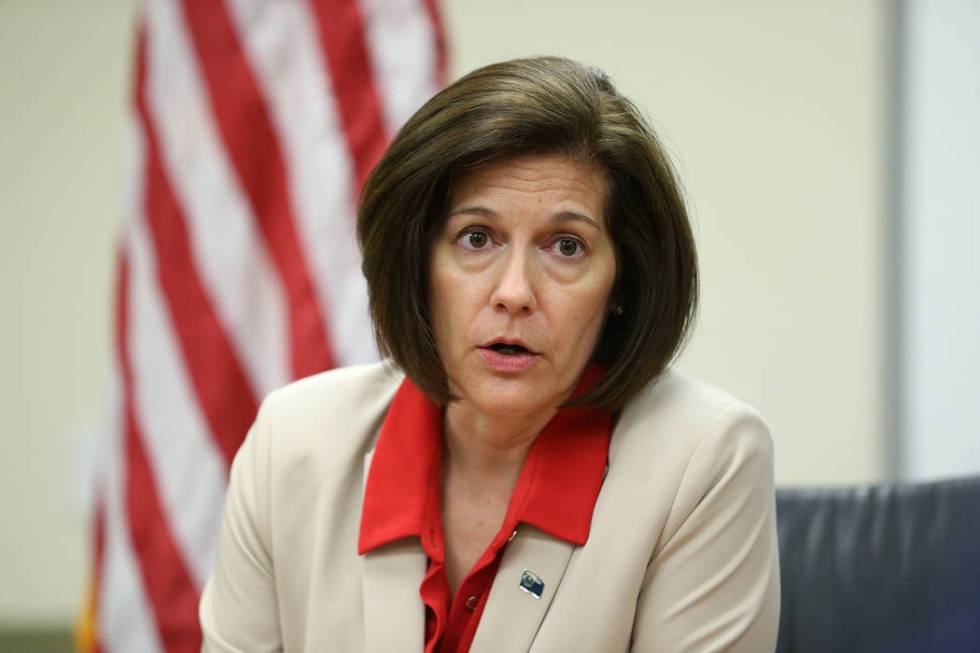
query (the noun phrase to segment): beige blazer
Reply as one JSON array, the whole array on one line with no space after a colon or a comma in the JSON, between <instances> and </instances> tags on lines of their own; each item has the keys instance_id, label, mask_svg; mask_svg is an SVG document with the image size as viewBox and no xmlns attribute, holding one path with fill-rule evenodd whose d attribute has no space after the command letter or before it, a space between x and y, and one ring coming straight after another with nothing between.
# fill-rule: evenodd
<instances>
[{"instance_id":1,"label":"beige blazer","mask_svg":"<svg viewBox=\"0 0 980 653\"><path fill-rule=\"evenodd\" d=\"M590 536L585 546L575 547L523 524L506 549L471 648L472 653L678 652L737 651L760 653L774 650L780 604L770 436L753 409L704 384L670 371L623 410L611 440L607 473L595 507ZM206 586L200 606L205 651L387 653L423 651L424 606L418 591L428 562L416 538L406 538L361 557L356 553L363 489L374 440L401 377L379 364L336 370L299 381L269 395L233 464L222 524L216 568ZM539 599L518 586L525 568L545 582Z\"/></svg>"}]
</instances>

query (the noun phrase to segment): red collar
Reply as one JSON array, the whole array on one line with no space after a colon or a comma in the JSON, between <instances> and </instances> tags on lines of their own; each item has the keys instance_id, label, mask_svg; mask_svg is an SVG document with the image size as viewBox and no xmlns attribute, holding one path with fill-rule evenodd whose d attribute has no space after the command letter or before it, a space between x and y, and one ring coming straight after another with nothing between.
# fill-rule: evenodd
<instances>
[{"instance_id":1,"label":"red collar","mask_svg":"<svg viewBox=\"0 0 980 653\"><path fill-rule=\"evenodd\" d=\"M441 411L407 377L398 389L383 423L372 458L365 491L358 550L362 554L404 537L422 535L428 493L439 479L438 469L441 440ZM612 413L590 406L561 409L545 427L532 446L518 483L526 492L523 503L508 510L516 510L516 519L575 545L583 545L588 537L593 511L604 474L613 422ZM591 366L584 375L576 394L597 382L600 370Z\"/></svg>"}]
</instances>

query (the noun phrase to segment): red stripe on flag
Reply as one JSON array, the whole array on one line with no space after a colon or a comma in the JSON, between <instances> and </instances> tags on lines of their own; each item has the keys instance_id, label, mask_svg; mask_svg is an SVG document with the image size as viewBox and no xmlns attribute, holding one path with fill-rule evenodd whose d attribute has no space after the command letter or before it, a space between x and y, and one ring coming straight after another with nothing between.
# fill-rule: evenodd
<instances>
[{"instance_id":1,"label":"red stripe on flag","mask_svg":"<svg viewBox=\"0 0 980 653\"><path fill-rule=\"evenodd\" d=\"M355 167L355 197L360 194L360 189L387 146L388 140L383 121L383 112L366 41L364 22L358 3L350 0L312 0L312 5L316 18L321 47L324 53L349 151Z\"/></svg>"},{"instance_id":2,"label":"red stripe on flag","mask_svg":"<svg viewBox=\"0 0 980 653\"><path fill-rule=\"evenodd\" d=\"M437 0L422 0L428 14L433 28L434 39L436 50L436 63L435 63L437 79L440 86L445 85L448 80L448 49L444 27L440 10L437 5Z\"/></svg>"},{"instance_id":3,"label":"red stripe on flag","mask_svg":"<svg viewBox=\"0 0 980 653\"><path fill-rule=\"evenodd\" d=\"M105 531L106 527L104 497L96 502L95 523L96 534L95 541L95 559L93 597L92 615L94 620L95 615L99 614L100 608L102 584L102 575L105 564L105 542L106 536ZM96 620L92 625L94 636L95 651L98 653L102 648L102 636Z\"/></svg>"},{"instance_id":4,"label":"red stripe on flag","mask_svg":"<svg viewBox=\"0 0 980 653\"><path fill-rule=\"evenodd\" d=\"M187 370L210 431L228 464L232 460L257 412L258 406L241 365L197 273L190 239L183 214L167 181L158 140L148 109L146 94L146 36L141 34L138 45L136 107L145 136L146 146L144 210L155 250L156 272Z\"/></svg>"},{"instance_id":5,"label":"red stripe on flag","mask_svg":"<svg viewBox=\"0 0 980 653\"><path fill-rule=\"evenodd\" d=\"M295 377L302 377L336 366L328 338L328 333L297 232L287 184L287 167L265 102L240 44L232 22L222 1L181 0L187 28L206 82L207 92L222 139L285 286L289 309L291 370Z\"/></svg>"},{"instance_id":6,"label":"red stripe on flag","mask_svg":"<svg viewBox=\"0 0 980 653\"><path fill-rule=\"evenodd\" d=\"M197 623L198 592L172 536L154 484L154 474L143 445L134 407L134 386L128 342L128 288L129 274L127 261L124 256L121 260L117 304L117 346L122 374L122 398L124 409L124 447L126 463L125 486L125 509L132 543L163 647L169 653L188 653L201 651L201 636Z\"/></svg>"},{"instance_id":7,"label":"red stripe on flag","mask_svg":"<svg viewBox=\"0 0 980 653\"><path fill-rule=\"evenodd\" d=\"M94 512L94 561L93 578L90 598L91 602L85 619L90 620L87 624L89 641L84 641L75 643L82 651L89 650L93 653L102 653L103 649L101 632L98 626L97 616L100 612L101 595L102 587L102 575L104 570L106 527L105 519L104 494L104 489L100 483L97 490Z\"/></svg>"}]
</instances>

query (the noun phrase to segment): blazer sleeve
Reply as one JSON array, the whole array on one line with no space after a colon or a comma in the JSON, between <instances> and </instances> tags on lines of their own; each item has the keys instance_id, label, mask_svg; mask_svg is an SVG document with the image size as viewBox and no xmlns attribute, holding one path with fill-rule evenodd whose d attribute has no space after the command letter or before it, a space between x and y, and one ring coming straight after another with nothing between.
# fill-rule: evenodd
<instances>
[{"instance_id":1,"label":"blazer sleeve","mask_svg":"<svg viewBox=\"0 0 980 653\"><path fill-rule=\"evenodd\" d=\"M203 591L199 608L199 614L203 635L203 653L256 653L282 650L271 546L270 509L270 443L271 427L267 399L233 461L221 524L216 565Z\"/></svg>"},{"instance_id":2,"label":"blazer sleeve","mask_svg":"<svg viewBox=\"0 0 980 653\"><path fill-rule=\"evenodd\" d=\"M771 440L766 426L759 417L743 406L733 406L723 410L696 445L680 481L660 543L647 568L637 606L632 648L635 653L716 652L762 653L775 650L778 625L780 595Z\"/></svg>"}]
</instances>

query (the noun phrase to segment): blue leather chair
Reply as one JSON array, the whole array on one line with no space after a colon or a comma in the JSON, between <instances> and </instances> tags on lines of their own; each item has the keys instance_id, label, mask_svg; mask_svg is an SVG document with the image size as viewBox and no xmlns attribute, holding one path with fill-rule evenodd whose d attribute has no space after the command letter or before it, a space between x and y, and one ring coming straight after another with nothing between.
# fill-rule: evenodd
<instances>
[{"instance_id":1,"label":"blue leather chair","mask_svg":"<svg viewBox=\"0 0 980 653\"><path fill-rule=\"evenodd\" d=\"M980 477L916 484L894 484L855 488L781 489L777 492L777 516L782 584L782 602L777 653L980 653Z\"/></svg>"}]
</instances>

